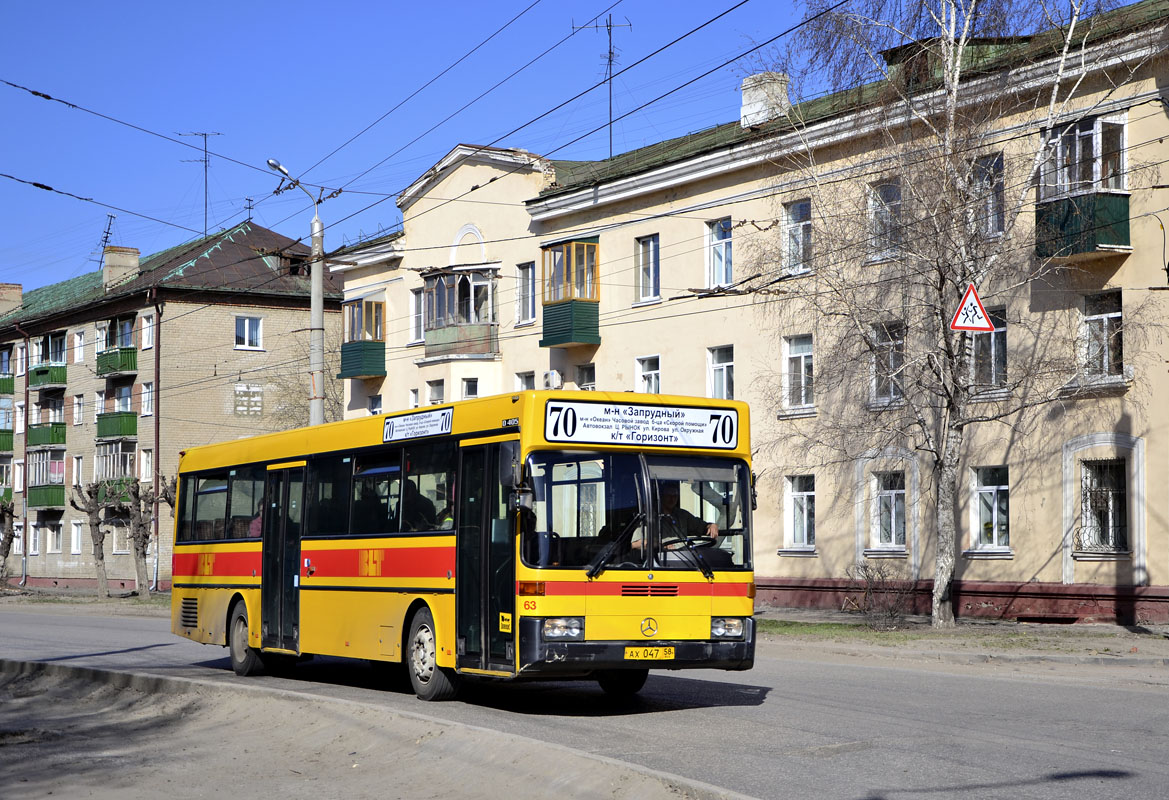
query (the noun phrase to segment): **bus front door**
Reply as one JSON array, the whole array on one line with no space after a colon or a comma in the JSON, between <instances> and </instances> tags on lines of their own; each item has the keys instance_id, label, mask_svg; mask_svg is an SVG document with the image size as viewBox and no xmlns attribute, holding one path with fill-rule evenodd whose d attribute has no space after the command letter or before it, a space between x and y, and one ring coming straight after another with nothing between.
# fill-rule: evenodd
<instances>
[{"instance_id":1,"label":"bus front door","mask_svg":"<svg viewBox=\"0 0 1169 800\"><path fill-rule=\"evenodd\" d=\"M304 466L269 470L267 476L263 530L263 564L261 588L261 646L299 653L299 565L304 486Z\"/></svg>"},{"instance_id":2,"label":"bus front door","mask_svg":"<svg viewBox=\"0 0 1169 800\"><path fill-rule=\"evenodd\" d=\"M457 573L456 604L457 663L460 668L486 670L514 674L515 574L513 533L505 494L499 482L499 444L463 446L460 451L459 502L457 513L456 565Z\"/></svg>"}]
</instances>

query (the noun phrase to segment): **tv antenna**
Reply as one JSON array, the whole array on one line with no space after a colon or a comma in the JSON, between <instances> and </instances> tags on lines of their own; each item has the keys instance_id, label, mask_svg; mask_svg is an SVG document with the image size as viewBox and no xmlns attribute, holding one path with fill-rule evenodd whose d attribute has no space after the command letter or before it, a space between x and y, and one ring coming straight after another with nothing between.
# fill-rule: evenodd
<instances>
[{"instance_id":1,"label":"tv antenna","mask_svg":"<svg viewBox=\"0 0 1169 800\"><path fill-rule=\"evenodd\" d=\"M117 216L113 214L107 214L107 224L99 245L99 270L104 266L104 252L110 241L112 232L112 226Z\"/></svg>"},{"instance_id":2,"label":"tv antenna","mask_svg":"<svg viewBox=\"0 0 1169 800\"><path fill-rule=\"evenodd\" d=\"M609 160L613 158L613 134L612 130L613 112L612 87L612 69L615 59L615 53L613 45L612 33L614 27L626 27L632 30L632 24L626 16L626 23L614 25L611 13L606 18L604 27L607 33L608 47L606 58L606 69L605 78L608 88L609 121L608 125L609 133ZM574 31L588 29L601 30L600 22L596 22L591 25L579 26L572 25Z\"/></svg>"},{"instance_id":3,"label":"tv antenna","mask_svg":"<svg viewBox=\"0 0 1169 800\"><path fill-rule=\"evenodd\" d=\"M203 158L199 159L187 159L181 160L185 163L202 163L204 167L204 237L208 236L208 173L209 161L207 141L208 136L222 135L221 133L215 132L191 132L187 133L177 133L177 135L184 136L201 136L203 139Z\"/></svg>"}]
</instances>

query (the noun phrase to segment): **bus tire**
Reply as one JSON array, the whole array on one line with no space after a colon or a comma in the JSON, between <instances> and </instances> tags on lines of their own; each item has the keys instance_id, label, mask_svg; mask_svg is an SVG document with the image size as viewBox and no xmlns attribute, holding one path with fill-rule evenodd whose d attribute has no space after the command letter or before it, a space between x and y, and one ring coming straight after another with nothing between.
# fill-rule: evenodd
<instances>
[{"instance_id":1,"label":"bus tire","mask_svg":"<svg viewBox=\"0 0 1169 800\"><path fill-rule=\"evenodd\" d=\"M458 679L452 670L437 666L437 646L433 617L428 607L423 606L417 610L412 619L407 644L406 661L410 681L415 693L420 699L428 701L441 701L453 698L458 690Z\"/></svg>"},{"instance_id":2,"label":"bus tire","mask_svg":"<svg viewBox=\"0 0 1169 800\"><path fill-rule=\"evenodd\" d=\"M647 681L649 669L622 669L620 670L601 670L596 673L595 677L603 691L607 694L617 697L631 697L639 692Z\"/></svg>"},{"instance_id":3,"label":"bus tire","mask_svg":"<svg viewBox=\"0 0 1169 800\"><path fill-rule=\"evenodd\" d=\"M238 600L233 606L229 617L228 640L232 667L235 673L240 676L248 676L254 674L260 670L262 664L259 652L248 645L249 635L249 626L246 605L243 600Z\"/></svg>"}]
</instances>

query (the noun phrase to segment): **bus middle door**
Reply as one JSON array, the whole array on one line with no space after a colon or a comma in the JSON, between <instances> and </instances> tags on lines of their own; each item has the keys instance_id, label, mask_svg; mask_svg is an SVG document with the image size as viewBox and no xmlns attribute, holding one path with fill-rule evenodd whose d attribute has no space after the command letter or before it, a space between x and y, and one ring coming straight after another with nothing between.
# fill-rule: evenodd
<instances>
[{"instance_id":1,"label":"bus middle door","mask_svg":"<svg viewBox=\"0 0 1169 800\"><path fill-rule=\"evenodd\" d=\"M304 466L273 465L267 473L263 530L263 563L261 589L261 646L299 653L299 605L300 541L304 500Z\"/></svg>"},{"instance_id":2,"label":"bus middle door","mask_svg":"<svg viewBox=\"0 0 1169 800\"><path fill-rule=\"evenodd\" d=\"M514 674L515 542L505 494L499 480L499 442L460 447L459 498L457 513L456 564L457 573L456 606L457 663L460 668Z\"/></svg>"}]
</instances>

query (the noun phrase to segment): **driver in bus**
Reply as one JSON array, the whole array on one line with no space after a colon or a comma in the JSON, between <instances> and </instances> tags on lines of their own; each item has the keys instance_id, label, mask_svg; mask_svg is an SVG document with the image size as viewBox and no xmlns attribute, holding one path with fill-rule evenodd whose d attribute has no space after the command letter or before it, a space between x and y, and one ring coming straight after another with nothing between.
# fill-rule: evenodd
<instances>
[{"instance_id":1,"label":"driver in bus","mask_svg":"<svg viewBox=\"0 0 1169 800\"><path fill-rule=\"evenodd\" d=\"M678 481L660 481L659 486L660 510L662 526L661 533L663 540L678 539L683 537L694 538L704 536L716 538L720 535L717 523L706 523L679 505L680 487ZM636 534L630 546L637 551L643 547L642 538ZM671 549L682 544L670 544Z\"/></svg>"}]
</instances>

